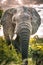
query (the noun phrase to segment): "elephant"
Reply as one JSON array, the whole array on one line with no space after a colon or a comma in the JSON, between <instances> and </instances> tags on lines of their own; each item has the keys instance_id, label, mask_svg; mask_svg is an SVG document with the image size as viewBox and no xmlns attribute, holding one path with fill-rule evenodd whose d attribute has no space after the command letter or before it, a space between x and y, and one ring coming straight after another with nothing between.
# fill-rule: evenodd
<instances>
[{"instance_id":1,"label":"elephant","mask_svg":"<svg viewBox=\"0 0 43 65\"><path fill-rule=\"evenodd\" d=\"M37 32L38 29L41 23L41 19L39 15L35 9L31 7L23 6L17 6L19 7L14 8L16 7L8 9L4 12L4 13L1 19L1 23L3 26L3 30L5 38L8 43L9 46L11 44L11 40L13 40L14 33L15 34L17 34L17 36L15 40L14 39L14 44L17 49L21 52L22 56L22 60L29 58L28 57L28 49L30 36L31 35ZM29 63L26 61L24 65L26 65ZM26 63L27 63L27 64L26 64Z\"/></svg>"}]
</instances>

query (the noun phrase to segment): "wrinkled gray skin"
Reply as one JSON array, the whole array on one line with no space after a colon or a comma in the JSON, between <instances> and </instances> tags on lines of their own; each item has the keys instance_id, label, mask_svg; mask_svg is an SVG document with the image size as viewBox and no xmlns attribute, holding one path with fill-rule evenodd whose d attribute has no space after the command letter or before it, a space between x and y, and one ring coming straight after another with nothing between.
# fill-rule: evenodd
<instances>
[{"instance_id":1,"label":"wrinkled gray skin","mask_svg":"<svg viewBox=\"0 0 43 65\"><path fill-rule=\"evenodd\" d=\"M30 35L36 33L38 29L38 26L39 28L41 21L40 23L41 20L39 15L35 9L33 8L22 6L21 7L13 8L6 10L3 15L1 21L2 26L3 24L3 29L5 38L8 43L8 46L10 44L14 34L15 32L17 35L17 37L15 41L14 42L15 47L22 53L22 59L27 59L28 57L28 47L29 43ZM26 62L25 64L27 65Z\"/></svg>"},{"instance_id":2,"label":"wrinkled gray skin","mask_svg":"<svg viewBox=\"0 0 43 65\"><path fill-rule=\"evenodd\" d=\"M17 10L15 8L11 8L11 9L6 10L2 16L1 21L2 26L3 24L3 30L5 38L8 43L9 46L11 44L11 40L14 34L15 24L12 23L12 18L15 13L16 15ZM11 39L10 40L10 38L11 38Z\"/></svg>"}]
</instances>

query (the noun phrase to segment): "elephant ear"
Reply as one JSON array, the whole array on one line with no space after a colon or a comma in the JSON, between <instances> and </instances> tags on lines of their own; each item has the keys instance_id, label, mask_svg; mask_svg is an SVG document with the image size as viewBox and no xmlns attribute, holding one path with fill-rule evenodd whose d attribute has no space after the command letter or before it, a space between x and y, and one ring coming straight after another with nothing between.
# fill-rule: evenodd
<instances>
[{"instance_id":1,"label":"elephant ear","mask_svg":"<svg viewBox=\"0 0 43 65\"><path fill-rule=\"evenodd\" d=\"M13 15L17 13L17 12L16 8L9 8L7 11L7 13L13 16Z\"/></svg>"},{"instance_id":2,"label":"elephant ear","mask_svg":"<svg viewBox=\"0 0 43 65\"><path fill-rule=\"evenodd\" d=\"M2 16L1 21L2 26L4 23L8 18L7 17L11 16L12 17L15 13L16 15L17 10L15 8L11 8L6 10L5 11Z\"/></svg>"},{"instance_id":3,"label":"elephant ear","mask_svg":"<svg viewBox=\"0 0 43 65\"><path fill-rule=\"evenodd\" d=\"M33 8L31 9L32 19L32 23L31 21L32 27L32 34L35 34L37 31L41 23L41 19L37 11Z\"/></svg>"}]
</instances>

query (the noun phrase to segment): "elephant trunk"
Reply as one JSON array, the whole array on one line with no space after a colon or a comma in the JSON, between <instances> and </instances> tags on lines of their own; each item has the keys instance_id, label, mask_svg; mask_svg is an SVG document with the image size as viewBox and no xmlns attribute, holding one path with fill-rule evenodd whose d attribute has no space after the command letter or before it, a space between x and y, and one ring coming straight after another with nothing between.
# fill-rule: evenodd
<instances>
[{"instance_id":1,"label":"elephant trunk","mask_svg":"<svg viewBox=\"0 0 43 65\"><path fill-rule=\"evenodd\" d=\"M22 55L22 59L27 59L28 57L28 50L29 42L30 34L29 25L24 22L22 23L20 23L18 27L18 31L20 32L17 33L19 37L20 47L22 48L20 48Z\"/></svg>"}]
</instances>

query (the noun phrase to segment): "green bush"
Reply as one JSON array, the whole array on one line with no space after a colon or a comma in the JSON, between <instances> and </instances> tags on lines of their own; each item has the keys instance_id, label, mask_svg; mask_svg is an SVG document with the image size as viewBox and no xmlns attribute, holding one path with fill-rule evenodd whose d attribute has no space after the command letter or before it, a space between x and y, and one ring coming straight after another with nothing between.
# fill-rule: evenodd
<instances>
[{"instance_id":1,"label":"green bush","mask_svg":"<svg viewBox=\"0 0 43 65\"><path fill-rule=\"evenodd\" d=\"M20 63L22 61L21 58L21 54L19 53L17 54L16 50L13 46L12 44L12 49L10 49L9 45L8 47L6 42L1 36L0 41L0 64L5 60L6 61L5 64L6 65L6 64L12 62L10 61L14 61L14 63Z\"/></svg>"},{"instance_id":2,"label":"green bush","mask_svg":"<svg viewBox=\"0 0 43 65\"><path fill-rule=\"evenodd\" d=\"M33 61L37 62L34 64L39 65L43 65L43 40L37 37L33 37L35 38L31 38L30 41L30 51L29 49L30 53L30 54L33 60Z\"/></svg>"},{"instance_id":3,"label":"green bush","mask_svg":"<svg viewBox=\"0 0 43 65\"><path fill-rule=\"evenodd\" d=\"M13 60L14 64L18 65L16 64L19 64L21 65L22 61L21 56L21 54L16 52L16 50L13 46L12 44L12 46L8 46L6 42L6 40L4 40L1 36L0 39L0 65L4 65L2 64L4 60L5 63L3 64L8 65L9 65L9 62L10 64ZM43 44L42 46L43 43L41 43L41 46L40 43L37 43L36 38L31 38L29 47L28 51L29 55L28 53L29 60L29 64L31 65L35 65L39 64L37 65L42 65L43 61L42 63L43 59ZM34 60L35 63L33 63ZM10 65L12 65L11 63ZM10 48L11 48L11 49L10 50ZM31 60L31 58L32 58L32 59ZM39 63L40 61L40 64Z\"/></svg>"},{"instance_id":4,"label":"green bush","mask_svg":"<svg viewBox=\"0 0 43 65\"><path fill-rule=\"evenodd\" d=\"M3 10L0 10L0 19L2 16Z\"/></svg>"}]
</instances>

